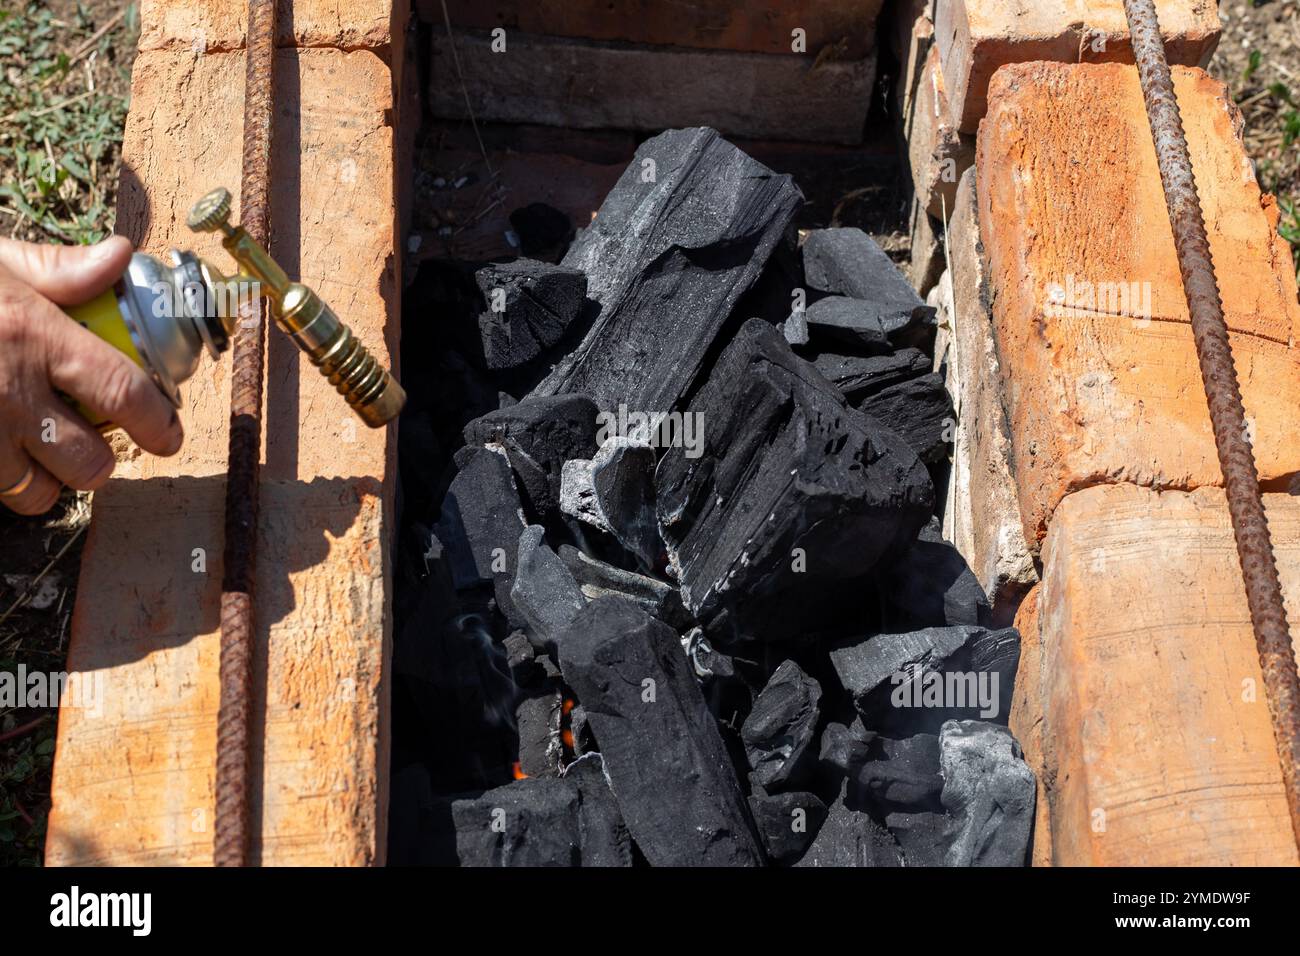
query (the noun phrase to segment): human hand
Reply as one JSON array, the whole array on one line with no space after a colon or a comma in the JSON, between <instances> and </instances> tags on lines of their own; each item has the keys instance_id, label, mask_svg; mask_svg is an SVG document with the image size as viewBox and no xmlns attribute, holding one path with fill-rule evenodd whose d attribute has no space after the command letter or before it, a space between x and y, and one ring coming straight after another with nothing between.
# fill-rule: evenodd
<instances>
[{"instance_id":1,"label":"human hand","mask_svg":"<svg viewBox=\"0 0 1300 956\"><path fill-rule=\"evenodd\" d=\"M126 356L77 323L57 307L85 303L113 284L127 268L133 249L123 237L113 237L92 247L41 245L0 239L0 503L21 514L41 514L55 504L63 484L78 490L96 490L110 477L116 462L109 444L56 391L69 395L123 428L142 449L160 455L176 454L184 438L176 411L148 376Z\"/></svg>"}]
</instances>

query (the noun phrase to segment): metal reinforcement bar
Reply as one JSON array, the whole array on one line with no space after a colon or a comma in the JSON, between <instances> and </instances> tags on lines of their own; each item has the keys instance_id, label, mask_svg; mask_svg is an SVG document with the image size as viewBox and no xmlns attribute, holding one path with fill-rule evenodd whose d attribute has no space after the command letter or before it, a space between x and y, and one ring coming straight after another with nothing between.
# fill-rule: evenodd
<instances>
[{"instance_id":1,"label":"metal reinforcement bar","mask_svg":"<svg viewBox=\"0 0 1300 956\"><path fill-rule=\"evenodd\" d=\"M248 800L250 683L254 635L253 609L267 316L267 302L259 295L241 315L233 346L232 387L225 513L224 569L220 610L220 685L215 786L214 866L244 866L248 861L250 837ZM258 244L269 249L269 180L276 0L249 0L241 186L241 224Z\"/></svg>"},{"instance_id":2,"label":"metal reinforcement bar","mask_svg":"<svg viewBox=\"0 0 1300 956\"><path fill-rule=\"evenodd\" d=\"M1247 437L1244 409L1191 161L1153 0L1125 0L1125 7L1174 238L1240 562L1292 824L1299 847L1300 838L1300 682L1251 445Z\"/></svg>"}]
</instances>

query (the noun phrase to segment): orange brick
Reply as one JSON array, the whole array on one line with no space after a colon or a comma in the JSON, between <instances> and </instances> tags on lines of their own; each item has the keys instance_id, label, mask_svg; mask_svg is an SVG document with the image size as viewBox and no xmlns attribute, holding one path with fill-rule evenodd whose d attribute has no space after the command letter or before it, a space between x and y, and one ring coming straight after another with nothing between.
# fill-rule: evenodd
<instances>
[{"instance_id":1,"label":"orange brick","mask_svg":"<svg viewBox=\"0 0 1300 956\"><path fill-rule=\"evenodd\" d=\"M1095 487L1068 496L1058 509L1043 548L1044 577L1038 597L1041 656L1042 743L1055 865L1295 865L1297 858L1239 566L1223 492L1218 489L1161 493L1129 485ZM1269 493L1265 500L1290 620L1300 620L1300 499ZM1012 718L1028 739L1032 701Z\"/></svg>"},{"instance_id":2,"label":"orange brick","mask_svg":"<svg viewBox=\"0 0 1300 956\"><path fill-rule=\"evenodd\" d=\"M1135 68L1116 64L1082 65L1035 63L1002 68L992 82L989 112L979 131L977 173L980 226L990 269L995 337L1005 384L1014 466L1026 536L1041 539L1054 507L1072 490L1099 483L1122 481L1162 488L1191 488L1222 483L1153 146ZM1175 68L1174 74L1261 476L1282 483L1300 470L1300 353L1295 346L1300 314L1290 249L1277 233L1278 213L1274 199L1261 193L1238 135L1240 118L1222 85L1197 69ZM1115 294L1089 297L1089 287Z\"/></svg>"},{"instance_id":3,"label":"orange brick","mask_svg":"<svg viewBox=\"0 0 1300 956\"><path fill-rule=\"evenodd\" d=\"M932 46L919 79L918 86L912 98L907 134L909 159L914 189L918 200L930 215L941 219L952 214L958 183L962 175L974 162L975 145L973 136L959 133L949 118L949 108L944 88L937 47Z\"/></svg>"},{"instance_id":4,"label":"orange brick","mask_svg":"<svg viewBox=\"0 0 1300 956\"><path fill-rule=\"evenodd\" d=\"M974 133L985 112L990 79L1001 65L1041 60L1067 63L1116 61L1133 62L1123 0L936 0L935 40L942 55L943 69L954 122L963 133ZM1203 0L1161 0L1158 15L1170 63L1205 66L1217 45L1221 30L1216 6Z\"/></svg>"},{"instance_id":5,"label":"orange brick","mask_svg":"<svg viewBox=\"0 0 1300 956\"><path fill-rule=\"evenodd\" d=\"M1038 615L1039 585L1035 586L1024 598L1016 615L1014 624L1020 635L1020 656L1009 717L1009 727L1021 745L1026 762L1034 773L1036 784L1035 823L1031 852L1031 866L1051 866L1051 824L1047 795L1046 762L1043 748L1042 670L1041 638Z\"/></svg>"},{"instance_id":6,"label":"orange brick","mask_svg":"<svg viewBox=\"0 0 1300 956\"><path fill-rule=\"evenodd\" d=\"M398 24L399 40L409 9L409 0L277 0L277 44L282 46L335 47L348 50L387 48L392 41L394 23ZM181 3L174 0L141 0L141 32L138 46L141 51L167 48L188 49L195 53L228 51L243 48L248 18L248 3L244 0L206 0L200 3Z\"/></svg>"},{"instance_id":7,"label":"orange brick","mask_svg":"<svg viewBox=\"0 0 1300 956\"><path fill-rule=\"evenodd\" d=\"M973 170L968 170L960 183L949 226L947 252L951 267L951 307L936 339L936 359L946 368L947 384L957 417L947 502L944 512L944 534L962 553L990 599L996 624L1009 623L1023 595L1038 579L1024 534L1011 461L1011 444L1006 417L1002 373L993 335L993 320L989 309L988 268L981 246Z\"/></svg>"},{"instance_id":8,"label":"orange brick","mask_svg":"<svg viewBox=\"0 0 1300 956\"><path fill-rule=\"evenodd\" d=\"M263 477L255 623L262 655L255 660L253 859L264 864L358 865L381 862L385 845L388 721L387 689L389 553L395 475L393 434L366 429L281 331L269 331ZM128 451L115 480L96 494L72 628L68 667L76 675L102 674L107 682L103 717L66 707L60 712L46 858L50 864L207 864L211 860L219 602L230 354L220 362L205 361L183 391L186 444L178 457L160 460ZM384 363L396 352L398 289L394 260L392 77L375 52L306 48L278 53L271 198L273 252L289 271L312 284ZM228 256L210 236L194 236L183 224L190 202L217 184L238 188L244 55L170 48L142 52L136 59L124 148L117 228L151 254L186 246L228 267Z\"/></svg>"}]
</instances>

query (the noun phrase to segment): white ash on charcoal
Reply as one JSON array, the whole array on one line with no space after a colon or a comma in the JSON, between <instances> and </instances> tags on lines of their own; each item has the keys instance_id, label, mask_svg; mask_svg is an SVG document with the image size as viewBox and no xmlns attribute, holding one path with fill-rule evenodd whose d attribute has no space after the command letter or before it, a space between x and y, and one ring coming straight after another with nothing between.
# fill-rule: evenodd
<instances>
[{"instance_id":1,"label":"white ash on charcoal","mask_svg":"<svg viewBox=\"0 0 1300 956\"><path fill-rule=\"evenodd\" d=\"M776 794L754 793L749 798L749 807L769 861L778 865L788 865L796 862L804 855L826 819L828 812L826 805L815 793L804 791L792 791Z\"/></svg>"},{"instance_id":2,"label":"white ash on charcoal","mask_svg":"<svg viewBox=\"0 0 1300 956\"><path fill-rule=\"evenodd\" d=\"M544 527L533 525L526 528L518 538L516 568L510 594L512 606L524 625L524 630L530 642L540 649L553 648L558 637L566 630L587 601L568 567L544 541Z\"/></svg>"},{"instance_id":3,"label":"white ash on charcoal","mask_svg":"<svg viewBox=\"0 0 1300 956\"><path fill-rule=\"evenodd\" d=\"M932 483L922 463L898 436L848 406L843 396L806 361L796 356L773 325L751 319L740 330L689 407L706 425L703 456L692 460L679 447L667 450L656 472L660 526L688 608L703 620L732 604L760 619L776 612L778 603L789 609L797 596L830 591L836 582L868 572L882 556L906 548L929 517L934 500Z\"/></svg>"},{"instance_id":4,"label":"white ash on charcoal","mask_svg":"<svg viewBox=\"0 0 1300 956\"><path fill-rule=\"evenodd\" d=\"M816 763L816 729L820 715L821 688L818 682L803 672L793 660L787 660L780 665L754 701L752 710L742 726L741 735L751 771L749 776L752 784L770 793L782 790L796 789L808 779Z\"/></svg>"},{"instance_id":5,"label":"white ash on charcoal","mask_svg":"<svg viewBox=\"0 0 1300 956\"><path fill-rule=\"evenodd\" d=\"M1025 762L1019 744L1007 728L983 722L954 720L944 724L940 734L940 760L944 784L942 802L949 815L947 866L1025 866L1033 828L1036 791L1034 774Z\"/></svg>"},{"instance_id":6,"label":"white ash on charcoal","mask_svg":"<svg viewBox=\"0 0 1300 956\"><path fill-rule=\"evenodd\" d=\"M879 582L884 617L882 622L885 630L895 632L911 631L927 627L943 627L963 625L989 627L992 615L990 604L979 582L963 557L952 544L943 539L938 519L933 519L921 532L916 542L897 560L884 569Z\"/></svg>"},{"instance_id":7,"label":"white ash on charcoal","mask_svg":"<svg viewBox=\"0 0 1300 956\"><path fill-rule=\"evenodd\" d=\"M686 665L678 634L628 601L616 598L602 598L587 605L558 643L562 673L586 711L616 798L633 839L651 865L753 866L763 863L762 851L752 830L737 774L695 677Z\"/></svg>"},{"instance_id":8,"label":"white ash on charcoal","mask_svg":"<svg viewBox=\"0 0 1300 956\"><path fill-rule=\"evenodd\" d=\"M803 259L806 281L813 290L833 295L845 296L870 304L875 320L895 346L929 349L933 342L936 311L923 301L885 252L862 230L854 228L829 228L810 231L803 244Z\"/></svg>"},{"instance_id":9,"label":"white ash on charcoal","mask_svg":"<svg viewBox=\"0 0 1300 956\"><path fill-rule=\"evenodd\" d=\"M594 767L563 776L521 779L482 793L444 796L434 794L424 769L415 764L395 773L391 812L398 832L418 835L390 847L389 861L394 865L456 865L474 867L514 867L631 866L632 847L603 775Z\"/></svg>"},{"instance_id":10,"label":"white ash on charcoal","mask_svg":"<svg viewBox=\"0 0 1300 956\"><path fill-rule=\"evenodd\" d=\"M475 280L486 305L477 317L482 361L486 368L495 371L521 368L560 341L583 312L588 281L579 269L527 259L520 259L509 262L488 264L475 272Z\"/></svg>"},{"instance_id":11,"label":"white ash on charcoal","mask_svg":"<svg viewBox=\"0 0 1300 956\"><path fill-rule=\"evenodd\" d=\"M644 411L671 411L693 382L707 352L742 294L754 283L777 242L782 238L803 198L789 176L775 174L705 127L667 131L642 143L630 165L604 200L593 224L580 232L562 263L587 275L589 296L601 309L583 340L537 388L538 395L575 392L590 395L603 410L612 411L620 404Z\"/></svg>"},{"instance_id":12,"label":"white ash on charcoal","mask_svg":"<svg viewBox=\"0 0 1300 956\"><path fill-rule=\"evenodd\" d=\"M628 599L652 616L679 630L689 628L692 621L682 602L678 589L673 585L653 577L620 568L585 553L571 545L562 544L557 553L578 583L583 596L589 601L606 596L614 596Z\"/></svg>"},{"instance_id":13,"label":"white ash on charcoal","mask_svg":"<svg viewBox=\"0 0 1300 956\"><path fill-rule=\"evenodd\" d=\"M991 719L1005 723L1009 712L1014 677L1019 658L1019 635L1014 629L990 630L978 627L930 627L912 632L846 639L830 649L831 662L843 688L852 696L853 702L865 725L877 731L899 733L936 732L945 720L955 717Z\"/></svg>"},{"instance_id":14,"label":"white ash on charcoal","mask_svg":"<svg viewBox=\"0 0 1300 956\"><path fill-rule=\"evenodd\" d=\"M859 406L860 410L874 418L901 436L924 462L933 463L946 458L955 430L955 413L942 376L935 374L929 374L892 385L865 398Z\"/></svg>"},{"instance_id":15,"label":"white ash on charcoal","mask_svg":"<svg viewBox=\"0 0 1300 956\"><path fill-rule=\"evenodd\" d=\"M592 400L580 395L563 395L550 397L530 396L515 404L488 413L468 423L463 430L464 441L471 445L499 444L505 451L532 514L540 522L558 512L562 469L565 460L591 458L596 452L596 420L598 411Z\"/></svg>"},{"instance_id":16,"label":"white ash on charcoal","mask_svg":"<svg viewBox=\"0 0 1300 956\"><path fill-rule=\"evenodd\" d=\"M864 400L888 388L931 373L931 361L920 349L904 348L888 354L863 356L838 354L834 352L821 352L811 359L816 368L830 383L838 388L855 408L860 408Z\"/></svg>"},{"instance_id":17,"label":"white ash on charcoal","mask_svg":"<svg viewBox=\"0 0 1300 956\"><path fill-rule=\"evenodd\" d=\"M590 460L565 461L562 471L560 502L561 511L612 535L636 559L643 570L652 570L660 563L663 547L656 516L654 474L657 459L654 449L632 438L617 436L607 440Z\"/></svg>"}]
</instances>

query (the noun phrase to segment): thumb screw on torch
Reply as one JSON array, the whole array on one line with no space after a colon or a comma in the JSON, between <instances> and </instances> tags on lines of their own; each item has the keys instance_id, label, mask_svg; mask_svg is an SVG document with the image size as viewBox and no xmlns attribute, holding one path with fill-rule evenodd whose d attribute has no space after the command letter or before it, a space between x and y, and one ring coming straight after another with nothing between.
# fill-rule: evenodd
<instances>
[{"instance_id":1,"label":"thumb screw on torch","mask_svg":"<svg viewBox=\"0 0 1300 956\"><path fill-rule=\"evenodd\" d=\"M275 321L292 338L368 426L379 428L396 418L406 399L404 390L317 294L301 282L292 282L269 254L242 227L230 225L231 193L220 187L201 198L191 209L187 226L195 232L222 232L222 245L239 264L244 273L257 280L268 296Z\"/></svg>"}]
</instances>

